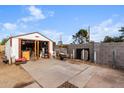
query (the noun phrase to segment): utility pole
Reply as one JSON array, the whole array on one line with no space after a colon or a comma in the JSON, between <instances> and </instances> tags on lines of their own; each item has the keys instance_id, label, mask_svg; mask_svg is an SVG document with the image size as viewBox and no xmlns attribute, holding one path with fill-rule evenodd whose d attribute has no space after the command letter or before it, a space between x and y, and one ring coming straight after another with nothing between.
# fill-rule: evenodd
<instances>
[{"instance_id":1,"label":"utility pole","mask_svg":"<svg viewBox=\"0 0 124 93\"><path fill-rule=\"evenodd\" d=\"M62 39L62 35L60 35L60 41L58 41L58 45L62 45L63 44Z\"/></svg>"},{"instance_id":2,"label":"utility pole","mask_svg":"<svg viewBox=\"0 0 124 93\"><path fill-rule=\"evenodd\" d=\"M90 26L88 26L88 39L90 43Z\"/></svg>"}]
</instances>

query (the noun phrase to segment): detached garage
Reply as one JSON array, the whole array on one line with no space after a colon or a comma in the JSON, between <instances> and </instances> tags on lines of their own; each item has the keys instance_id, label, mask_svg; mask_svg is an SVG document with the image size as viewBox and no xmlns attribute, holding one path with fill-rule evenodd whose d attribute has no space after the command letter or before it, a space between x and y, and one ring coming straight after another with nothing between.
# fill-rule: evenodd
<instances>
[{"instance_id":1,"label":"detached garage","mask_svg":"<svg viewBox=\"0 0 124 93\"><path fill-rule=\"evenodd\" d=\"M15 63L15 60L21 58L25 58L27 60L37 59L44 58L50 58L52 56L53 52L53 44L54 42L50 39L38 32L32 32L34 33L30 33L16 36L10 37L5 46L5 55L9 61L9 64L14 63Z\"/></svg>"}]
</instances>

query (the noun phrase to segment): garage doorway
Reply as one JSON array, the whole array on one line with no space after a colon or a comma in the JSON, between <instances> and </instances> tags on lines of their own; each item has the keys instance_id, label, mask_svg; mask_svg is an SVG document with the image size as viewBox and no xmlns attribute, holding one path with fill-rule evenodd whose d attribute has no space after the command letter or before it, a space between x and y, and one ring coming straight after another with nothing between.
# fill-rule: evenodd
<instances>
[{"instance_id":1,"label":"garage doorway","mask_svg":"<svg viewBox=\"0 0 124 93\"><path fill-rule=\"evenodd\" d=\"M19 53L19 57L22 58L23 57L27 59L28 60L35 60L41 58L49 58L49 42L47 41L40 41L36 40L38 41L34 40L20 40L20 41L19 45L20 43L19 47L20 45Z\"/></svg>"}]
</instances>

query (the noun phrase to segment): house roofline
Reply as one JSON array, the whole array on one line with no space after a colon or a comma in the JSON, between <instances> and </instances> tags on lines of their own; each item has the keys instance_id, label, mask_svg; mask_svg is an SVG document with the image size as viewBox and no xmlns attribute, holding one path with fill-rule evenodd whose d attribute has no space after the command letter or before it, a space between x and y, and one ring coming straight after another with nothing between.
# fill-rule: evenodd
<instances>
[{"instance_id":1,"label":"house roofline","mask_svg":"<svg viewBox=\"0 0 124 93\"><path fill-rule=\"evenodd\" d=\"M10 37L9 36L9 40L10 38L14 38L22 36L28 35L32 34L37 33L51 41L53 42L55 42L44 35L39 32L32 32L30 33L29 33L18 35Z\"/></svg>"}]
</instances>

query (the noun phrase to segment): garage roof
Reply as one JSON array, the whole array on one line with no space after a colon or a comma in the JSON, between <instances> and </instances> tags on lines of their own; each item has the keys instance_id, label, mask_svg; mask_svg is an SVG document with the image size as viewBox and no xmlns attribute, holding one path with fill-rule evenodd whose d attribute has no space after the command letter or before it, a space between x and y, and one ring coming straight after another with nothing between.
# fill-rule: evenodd
<instances>
[{"instance_id":1,"label":"garage roof","mask_svg":"<svg viewBox=\"0 0 124 93\"><path fill-rule=\"evenodd\" d=\"M42 34L38 32L33 32L31 33L23 34L10 37L13 38L23 36L32 34L37 33L51 41L54 42L54 41L48 38Z\"/></svg>"}]
</instances>

